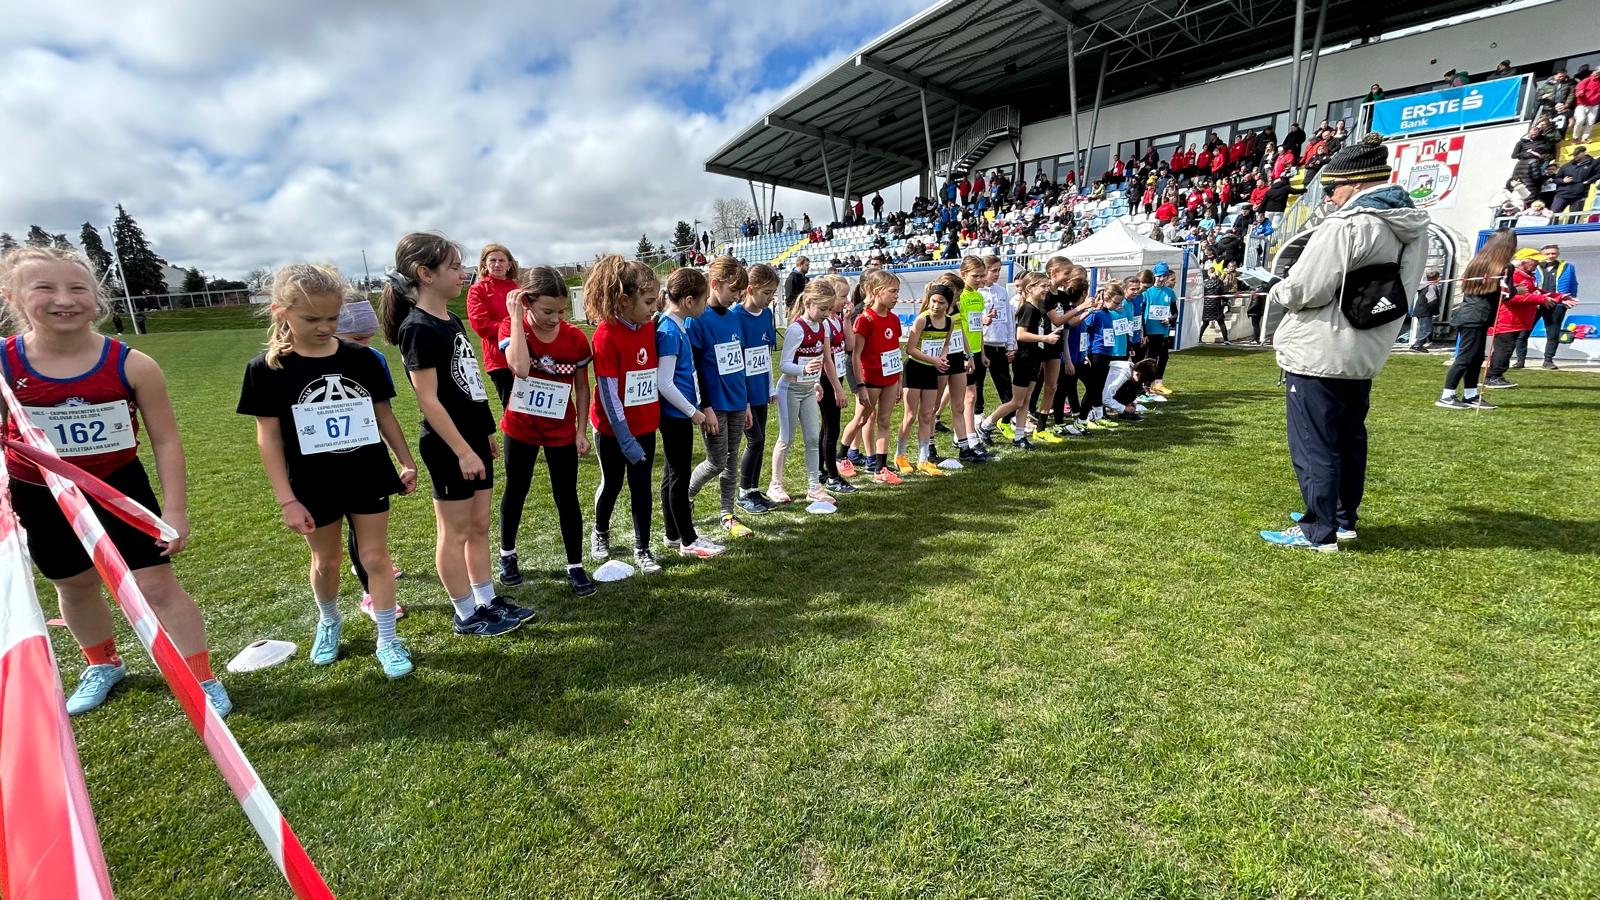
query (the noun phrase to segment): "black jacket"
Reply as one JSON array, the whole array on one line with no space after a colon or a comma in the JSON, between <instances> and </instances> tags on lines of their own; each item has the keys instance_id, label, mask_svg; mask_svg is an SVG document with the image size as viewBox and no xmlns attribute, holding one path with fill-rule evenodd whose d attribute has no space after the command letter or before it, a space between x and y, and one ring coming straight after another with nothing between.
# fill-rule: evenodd
<instances>
[{"instance_id":1,"label":"black jacket","mask_svg":"<svg viewBox=\"0 0 1600 900\"><path fill-rule=\"evenodd\" d=\"M1555 181L1556 196L1570 201L1584 198L1587 194L1591 184L1600 176L1595 157L1586 157L1582 160L1573 160L1560 167ZM1572 178L1571 182L1567 182L1566 178Z\"/></svg>"},{"instance_id":2,"label":"black jacket","mask_svg":"<svg viewBox=\"0 0 1600 900\"><path fill-rule=\"evenodd\" d=\"M807 276L796 269L790 271L786 278L785 285L785 301L792 304L802 293L808 280Z\"/></svg>"},{"instance_id":3,"label":"black jacket","mask_svg":"<svg viewBox=\"0 0 1600 900\"><path fill-rule=\"evenodd\" d=\"M1425 284L1418 289L1413 307L1413 316L1432 317L1439 315L1441 301L1443 296L1443 283L1438 284Z\"/></svg>"},{"instance_id":4,"label":"black jacket","mask_svg":"<svg viewBox=\"0 0 1600 900\"><path fill-rule=\"evenodd\" d=\"M1261 209L1266 212L1285 212L1288 198L1291 188L1287 178L1280 178L1269 186Z\"/></svg>"}]
</instances>

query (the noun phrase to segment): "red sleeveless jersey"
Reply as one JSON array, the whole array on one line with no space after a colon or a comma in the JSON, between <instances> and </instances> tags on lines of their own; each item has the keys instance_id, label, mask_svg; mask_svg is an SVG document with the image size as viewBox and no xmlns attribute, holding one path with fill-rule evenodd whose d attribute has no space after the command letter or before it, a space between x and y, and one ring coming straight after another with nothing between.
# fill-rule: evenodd
<instances>
[{"instance_id":1,"label":"red sleeveless jersey","mask_svg":"<svg viewBox=\"0 0 1600 900\"><path fill-rule=\"evenodd\" d=\"M86 372L70 378L50 378L35 371L29 363L22 335L7 337L0 355L0 368L35 425L39 427L66 460L101 478L137 459L138 416L132 387L125 372L130 347L108 336L99 361ZM45 481L38 468L8 448L4 457L11 476L39 485ZM7 418L4 431L6 439L18 440L22 438L14 420Z\"/></svg>"}]
</instances>

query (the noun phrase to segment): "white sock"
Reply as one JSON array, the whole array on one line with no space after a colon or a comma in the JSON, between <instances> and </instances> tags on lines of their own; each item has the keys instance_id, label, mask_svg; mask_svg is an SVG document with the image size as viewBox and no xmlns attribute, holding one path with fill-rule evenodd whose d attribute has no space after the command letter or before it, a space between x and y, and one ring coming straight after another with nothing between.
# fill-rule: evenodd
<instances>
[{"instance_id":1,"label":"white sock","mask_svg":"<svg viewBox=\"0 0 1600 900\"><path fill-rule=\"evenodd\" d=\"M342 620L342 616L339 610L337 600L325 601L316 601L319 612L320 621L338 622Z\"/></svg>"},{"instance_id":2,"label":"white sock","mask_svg":"<svg viewBox=\"0 0 1600 900\"><path fill-rule=\"evenodd\" d=\"M918 463L924 463L929 461L929 455L927 445L919 446Z\"/></svg>"},{"instance_id":3,"label":"white sock","mask_svg":"<svg viewBox=\"0 0 1600 900\"><path fill-rule=\"evenodd\" d=\"M908 442L906 437L901 437L897 439L897 456L905 456Z\"/></svg>"},{"instance_id":4,"label":"white sock","mask_svg":"<svg viewBox=\"0 0 1600 900\"><path fill-rule=\"evenodd\" d=\"M994 426L987 416L980 416L975 420L975 427L986 430Z\"/></svg>"},{"instance_id":5,"label":"white sock","mask_svg":"<svg viewBox=\"0 0 1600 900\"><path fill-rule=\"evenodd\" d=\"M576 571L577 570L581 570L583 567L581 563L577 564L568 564L566 568L568 572Z\"/></svg>"},{"instance_id":6,"label":"white sock","mask_svg":"<svg viewBox=\"0 0 1600 900\"><path fill-rule=\"evenodd\" d=\"M471 593L461 598L451 598L451 603L455 610L456 616L464 620L468 618L475 612L477 607L472 594Z\"/></svg>"},{"instance_id":7,"label":"white sock","mask_svg":"<svg viewBox=\"0 0 1600 900\"><path fill-rule=\"evenodd\" d=\"M471 584L472 595L477 607L488 606L495 596L494 586L492 580L477 584Z\"/></svg>"},{"instance_id":8,"label":"white sock","mask_svg":"<svg viewBox=\"0 0 1600 900\"><path fill-rule=\"evenodd\" d=\"M1475 388L1468 388L1464 389L1464 399L1469 400L1473 399L1479 396L1479 389L1474 387Z\"/></svg>"},{"instance_id":9,"label":"white sock","mask_svg":"<svg viewBox=\"0 0 1600 900\"><path fill-rule=\"evenodd\" d=\"M1451 399L1455 396L1455 392L1450 389L1446 389L1441 392L1441 400L1447 400ZM1468 389L1470 393L1472 389Z\"/></svg>"},{"instance_id":10,"label":"white sock","mask_svg":"<svg viewBox=\"0 0 1600 900\"><path fill-rule=\"evenodd\" d=\"M499 551L501 558L509 557L513 557L517 555L517 551L514 549L502 549Z\"/></svg>"},{"instance_id":11,"label":"white sock","mask_svg":"<svg viewBox=\"0 0 1600 900\"><path fill-rule=\"evenodd\" d=\"M388 609L374 609L372 613L377 625L377 646L381 648L397 640L396 627L396 610L392 607Z\"/></svg>"}]
</instances>

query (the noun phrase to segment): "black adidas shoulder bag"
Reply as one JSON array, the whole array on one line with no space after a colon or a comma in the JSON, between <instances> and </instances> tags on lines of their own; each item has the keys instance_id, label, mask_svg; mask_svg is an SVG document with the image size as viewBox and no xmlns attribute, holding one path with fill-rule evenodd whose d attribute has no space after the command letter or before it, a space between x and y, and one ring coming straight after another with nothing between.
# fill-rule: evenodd
<instances>
[{"instance_id":1,"label":"black adidas shoulder bag","mask_svg":"<svg viewBox=\"0 0 1600 900\"><path fill-rule=\"evenodd\" d=\"M1408 313L1407 299L1411 291L1401 284L1400 263L1406 247L1402 242L1399 259L1392 263L1386 262L1367 265L1348 273L1341 288L1340 309L1352 326L1361 330L1371 329L1403 319Z\"/></svg>"}]
</instances>

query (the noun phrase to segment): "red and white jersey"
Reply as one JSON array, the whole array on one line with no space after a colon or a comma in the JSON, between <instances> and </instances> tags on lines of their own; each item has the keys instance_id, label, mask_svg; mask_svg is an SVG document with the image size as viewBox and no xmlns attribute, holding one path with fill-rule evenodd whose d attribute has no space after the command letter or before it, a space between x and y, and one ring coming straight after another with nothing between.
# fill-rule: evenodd
<instances>
[{"instance_id":1,"label":"red and white jersey","mask_svg":"<svg viewBox=\"0 0 1600 900\"><path fill-rule=\"evenodd\" d=\"M107 337L99 360L86 372L67 378L53 378L40 374L29 364L23 335L7 337L0 353L0 368L35 425L44 432L62 457L100 478L137 459L138 418L133 389L126 375L126 364L131 351L123 342ZM8 448L4 457L11 476L41 485L44 477L33 464ZM21 440L20 428L8 417L4 431L6 439Z\"/></svg>"}]
</instances>

